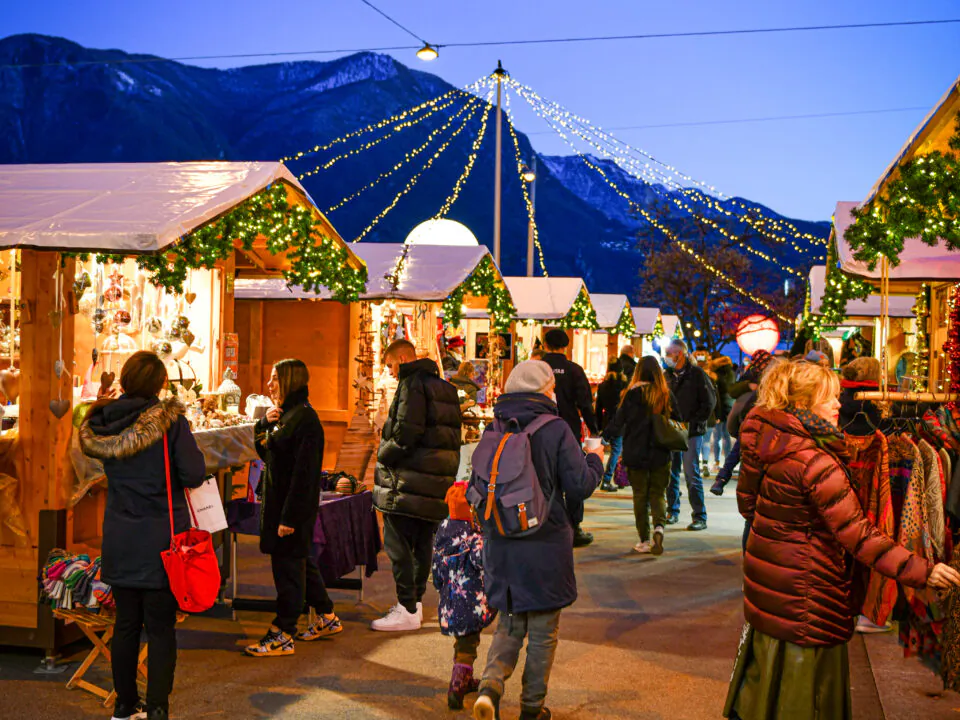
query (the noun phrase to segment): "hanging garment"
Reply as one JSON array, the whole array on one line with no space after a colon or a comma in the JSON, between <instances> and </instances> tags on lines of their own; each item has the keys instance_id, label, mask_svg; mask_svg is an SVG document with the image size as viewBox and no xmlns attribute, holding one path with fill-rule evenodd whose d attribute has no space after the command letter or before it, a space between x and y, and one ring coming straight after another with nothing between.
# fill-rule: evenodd
<instances>
[{"instance_id":1,"label":"hanging garment","mask_svg":"<svg viewBox=\"0 0 960 720\"><path fill-rule=\"evenodd\" d=\"M941 674L945 689L960 691L960 588L955 586L944 592L942 603L945 614L942 637ZM960 569L960 557L953 559L952 566L956 569Z\"/></svg>"},{"instance_id":2,"label":"hanging garment","mask_svg":"<svg viewBox=\"0 0 960 720\"><path fill-rule=\"evenodd\" d=\"M927 525L931 545L936 558L942 559L944 555L945 521L944 517L941 472L939 455L930 444L922 439L918 444L923 462Z\"/></svg>"},{"instance_id":3,"label":"hanging garment","mask_svg":"<svg viewBox=\"0 0 960 720\"><path fill-rule=\"evenodd\" d=\"M847 448L851 455L850 467L852 483L856 482L863 510L870 521L887 537L894 538L894 516L890 490L889 452L887 438L879 431L870 436L858 437L847 436ZM878 625L884 625L889 618L897 600L897 585L895 581L871 569L868 573L862 614Z\"/></svg>"},{"instance_id":4,"label":"hanging garment","mask_svg":"<svg viewBox=\"0 0 960 720\"><path fill-rule=\"evenodd\" d=\"M888 457L890 476L890 488L894 517L894 537L899 538L901 529L903 508L905 498L915 465L919 465L921 461L918 448L912 443L908 437L900 435L888 436Z\"/></svg>"},{"instance_id":5,"label":"hanging garment","mask_svg":"<svg viewBox=\"0 0 960 720\"><path fill-rule=\"evenodd\" d=\"M954 547L953 540L953 534L950 523L947 507L949 488L953 472L953 465L950 454L946 449L941 448L939 454L941 462L941 474L942 496L944 507L945 533L944 540L944 553L943 562L949 562L952 560Z\"/></svg>"},{"instance_id":6,"label":"hanging garment","mask_svg":"<svg viewBox=\"0 0 960 720\"><path fill-rule=\"evenodd\" d=\"M914 461L904 496L898 536L898 543L920 557L933 561L933 550L929 530L926 500L926 476L921 449L906 435L900 435L899 439L913 455ZM904 594L911 608L920 618L927 617L928 593L926 589L916 589L903 586Z\"/></svg>"}]
</instances>

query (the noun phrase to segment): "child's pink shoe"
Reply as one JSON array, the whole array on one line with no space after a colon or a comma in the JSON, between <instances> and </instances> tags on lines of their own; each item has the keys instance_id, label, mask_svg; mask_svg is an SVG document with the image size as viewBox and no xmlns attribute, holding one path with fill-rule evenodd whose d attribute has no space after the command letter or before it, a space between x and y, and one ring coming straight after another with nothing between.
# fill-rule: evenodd
<instances>
[{"instance_id":1,"label":"child's pink shoe","mask_svg":"<svg viewBox=\"0 0 960 720\"><path fill-rule=\"evenodd\" d=\"M464 706L464 700L465 696L478 690L479 686L479 681L474 678L472 665L457 663L453 669L448 692L448 707L452 710L462 710Z\"/></svg>"}]
</instances>

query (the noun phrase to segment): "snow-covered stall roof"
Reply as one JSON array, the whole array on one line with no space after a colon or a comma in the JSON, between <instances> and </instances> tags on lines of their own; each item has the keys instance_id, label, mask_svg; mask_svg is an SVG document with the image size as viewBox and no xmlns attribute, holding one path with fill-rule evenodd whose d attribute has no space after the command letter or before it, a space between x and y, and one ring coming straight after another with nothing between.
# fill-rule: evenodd
<instances>
[{"instance_id":1,"label":"snow-covered stall roof","mask_svg":"<svg viewBox=\"0 0 960 720\"><path fill-rule=\"evenodd\" d=\"M905 240L903 251L899 257L900 263L896 267L890 266L889 275L890 281L905 280L960 280L960 252L950 251L942 242L935 246L928 246L916 237ZM844 233L853 222L852 210L859 205L855 202L838 202L833 219L837 254L842 271L852 275L878 281L882 278L880 264L873 270L869 270L866 263L856 260L853 256L853 250L845 239Z\"/></svg>"},{"instance_id":2,"label":"snow-covered stall roof","mask_svg":"<svg viewBox=\"0 0 960 720\"><path fill-rule=\"evenodd\" d=\"M590 299L596 313L597 321L600 329L604 330L611 329L616 327L625 309L629 307L629 301L626 295L618 294L600 294L590 293Z\"/></svg>"},{"instance_id":3,"label":"snow-covered stall roof","mask_svg":"<svg viewBox=\"0 0 960 720\"><path fill-rule=\"evenodd\" d=\"M678 327L680 331L678 335L683 336L682 327L680 327L680 318L676 315L662 315L661 319L664 330L664 336L668 338L673 338L677 333Z\"/></svg>"},{"instance_id":4,"label":"snow-covered stall roof","mask_svg":"<svg viewBox=\"0 0 960 720\"><path fill-rule=\"evenodd\" d=\"M650 335L654 333L656 327L657 321L660 317L660 313L659 308L633 307L632 312L636 329L636 335Z\"/></svg>"},{"instance_id":5,"label":"snow-covered stall roof","mask_svg":"<svg viewBox=\"0 0 960 720\"><path fill-rule=\"evenodd\" d=\"M558 320L566 317L580 293L586 286L581 278L542 277L507 277L504 278L516 308L518 319L539 320Z\"/></svg>"},{"instance_id":6,"label":"snow-covered stall roof","mask_svg":"<svg viewBox=\"0 0 960 720\"><path fill-rule=\"evenodd\" d=\"M871 295L865 300L848 300L846 308L847 319L858 318L876 318L881 316L881 297L877 295ZM809 275L811 307L811 312L815 315L821 314L821 305L826 287L826 266L819 265L811 268ZM915 302L915 296L889 295L888 317L913 317L913 306Z\"/></svg>"},{"instance_id":7,"label":"snow-covered stall roof","mask_svg":"<svg viewBox=\"0 0 960 720\"><path fill-rule=\"evenodd\" d=\"M103 251L128 254L152 253L170 245L193 230L212 220L278 180L295 188L309 200L308 194L285 166L277 162L185 162L181 163L120 163L21 165L0 165L0 248L18 247L75 251Z\"/></svg>"},{"instance_id":8,"label":"snow-covered stall roof","mask_svg":"<svg viewBox=\"0 0 960 720\"><path fill-rule=\"evenodd\" d=\"M443 302L490 254L486 247L419 245L409 245L407 255L396 291L392 290L391 282L384 277L394 272L405 246L401 244L359 243L350 246L357 256L366 263L368 271L367 291L360 296L364 300L396 299L429 302ZM243 299L327 299L331 294L325 289L319 294L307 292L298 287L288 288L282 279L252 279L237 279L235 286L235 298Z\"/></svg>"}]
</instances>

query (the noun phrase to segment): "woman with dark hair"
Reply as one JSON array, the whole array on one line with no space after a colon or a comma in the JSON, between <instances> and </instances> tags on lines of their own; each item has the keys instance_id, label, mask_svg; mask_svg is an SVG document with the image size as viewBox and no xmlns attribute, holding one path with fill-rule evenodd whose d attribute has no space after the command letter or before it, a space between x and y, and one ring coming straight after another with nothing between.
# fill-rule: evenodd
<instances>
[{"instance_id":1,"label":"woman with dark hair","mask_svg":"<svg viewBox=\"0 0 960 720\"><path fill-rule=\"evenodd\" d=\"M610 439L622 436L623 446L623 461L627 468L629 481L633 490L635 520L640 541L633 548L638 553L660 555L663 551L664 527L667 519L666 494L670 478L671 451L656 445L653 424L655 414L669 418L673 415L676 404L658 360L654 357L644 356L637 367L613 421L604 432L604 437ZM653 544L650 543L650 513L654 518Z\"/></svg>"},{"instance_id":2,"label":"woman with dark hair","mask_svg":"<svg viewBox=\"0 0 960 720\"><path fill-rule=\"evenodd\" d=\"M115 633L112 642L112 666L116 699L113 720L147 717L151 720L166 720L173 685L177 651L175 628L178 604L171 591L160 553L170 548L171 541L163 441L169 448L174 523L177 534L191 527L183 490L200 486L205 479L205 462L184 416L185 408L175 396L162 401L157 397L167 383L167 370L158 355L142 350L132 355L121 369L120 384L124 393L117 399L102 399L92 406L79 430L79 442L85 454L102 460L107 479L108 493L103 525L102 580L112 586L116 605ZM145 628L149 646L146 715L142 712L137 683L137 673L141 634Z\"/></svg>"},{"instance_id":3,"label":"woman with dark hair","mask_svg":"<svg viewBox=\"0 0 960 720\"><path fill-rule=\"evenodd\" d=\"M305 364L298 359L286 359L274 364L267 388L276 405L257 424L255 430L256 450L267 466L259 490L261 496L260 551L269 555L277 594L277 614L264 637L244 650L247 654L256 657L291 655L295 652L294 639L310 642L339 633L343 630L312 554L312 542L320 500L320 476L324 446L324 433L317 414L308 401L309 372ZM317 621L298 634L297 625L305 601L318 613Z\"/></svg>"},{"instance_id":4,"label":"woman with dark hair","mask_svg":"<svg viewBox=\"0 0 960 720\"><path fill-rule=\"evenodd\" d=\"M607 375L598 388L596 399L596 411L597 425L601 432L613 422L625 388L625 383L622 373L622 358L609 361ZM615 471L621 456L623 439L619 436L613 438L609 441L610 453L600 489L607 492L615 492L619 489L613 482Z\"/></svg>"}]
</instances>

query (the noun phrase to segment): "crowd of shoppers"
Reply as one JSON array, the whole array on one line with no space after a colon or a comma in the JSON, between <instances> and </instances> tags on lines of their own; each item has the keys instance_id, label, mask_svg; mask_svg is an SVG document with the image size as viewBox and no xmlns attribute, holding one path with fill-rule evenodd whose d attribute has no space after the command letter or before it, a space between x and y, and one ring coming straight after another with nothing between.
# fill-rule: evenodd
<instances>
[{"instance_id":1,"label":"crowd of shoppers","mask_svg":"<svg viewBox=\"0 0 960 720\"><path fill-rule=\"evenodd\" d=\"M864 513L849 477L845 434L870 435L880 424L884 408L856 397L856 392L877 388L882 368L873 357L854 358L837 376L823 353L787 360L758 351L738 381L732 360L718 353L697 362L681 339L670 342L662 360L626 349L610 365L594 399L583 368L567 359L568 333L556 329L546 333L542 358L519 363L493 407L497 432L528 437L530 470L547 504L538 527L512 534L481 520L467 487L481 476L488 502L495 497L496 472L475 466L471 482L455 482L460 463L461 412L477 401L473 365L464 361L448 383L434 360L418 358L414 344L401 339L388 346L383 361L398 383L378 452L373 504L383 515L384 546L392 566L397 602L371 629L390 632L417 630L423 623L423 598L431 575L438 593L440 632L455 639L447 705L458 711L469 693L479 692L472 711L477 720L499 719L501 698L525 648L520 720L549 720L548 682L558 645L561 612L577 600L574 549L594 540L581 529L585 503L598 486L609 491L617 464L623 465L632 493L639 554L662 555L667 526L679 522L682 472L692 513L691 532L708 528L700 460L709 439L717 479L710 491L720 496L738 464L737 503L744 520L744 630L723 714L729 718L851 717L847 647L857 621L855 562L913 588L960 585L960 572L916 555L879 531ZM190 527L183 491L203 484L204 461L176 396L160 399L167 382L166 368L156 353L138 352L122 367L120 396L94 403L79 431L81 449L102 462L109 481L104 526L102 578L113 586L118 611L111 658L117 696L113 720L167 719L175 669L177 604L160 559L170 545L170 512L176 533ZM267 388L275 404L255 426L255 449L266 465L261 484L260 550L269 556L276 590L276 615L265 635L244 650L257 659L294 654L296 644L336 635L343 630L314 559L313 531L318 513L324 434L318 415L309 402L309 372L302 360L288 359L274 365ZM141 704L136 683L140 636L145 629L150 645L146 702ZM500 618L481 673L475 672L482 630ZM315 611L315 618L297 630L305 605ZM167 483L176 491L168 504Z\"/></svg>"}]
</instances>

